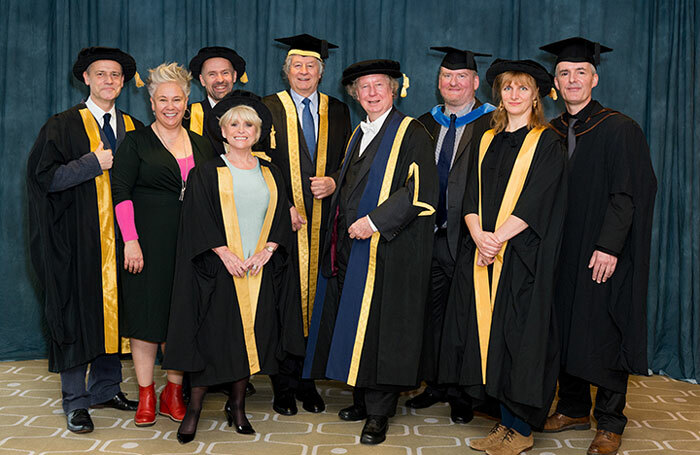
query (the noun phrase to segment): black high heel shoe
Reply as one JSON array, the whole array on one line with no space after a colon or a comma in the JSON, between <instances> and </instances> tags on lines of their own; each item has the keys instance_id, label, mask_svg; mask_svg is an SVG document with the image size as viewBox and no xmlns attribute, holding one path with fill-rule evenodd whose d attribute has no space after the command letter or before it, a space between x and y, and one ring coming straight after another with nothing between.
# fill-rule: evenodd
<instances>
[{"instance_id":1,"label":"black high heel shoe","mask_svg":"<svg viewBox=\"0 0 700 455\"><path fill-rule=\"evenodd\" d=\"M232 427L234 422L234 416L233 409L231 404L228 400L225 405L224 411L226 416L227 422L229 427ZM248 423L244 425L235 424L235 428L238 434L254 434L255 431L251 425Z\"/></svg>"},{"instance_id":2,"label":"black high heel shoe","mask_svg":"<svg viewBox=\"0 0 700 455\"><path fill-rule=\"evenodd\" d=\"M188 408L188 410L179 427L178 426L177 436L176 436L179 443L184 444L191 442L195 437L199 419L201 411L196 413L195 420L194 431L191 433L185 433L180 431L180 429L186 421L189 423L188 417L190 412Z\"/></svg>"}]
</instances>

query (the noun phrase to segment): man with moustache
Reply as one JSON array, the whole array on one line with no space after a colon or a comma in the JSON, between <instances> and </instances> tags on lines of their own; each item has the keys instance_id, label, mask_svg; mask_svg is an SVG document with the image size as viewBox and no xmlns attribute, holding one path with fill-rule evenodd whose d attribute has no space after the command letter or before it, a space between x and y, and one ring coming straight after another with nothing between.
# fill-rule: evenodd
<instances>
[{"instance_id":1,"label":"man with moustache","mask_svg":"<svg viewBox=\"0 0 700 455\"><path fill-rule=\"evenodd\" d=\"M445 105L438 105L418 119L432 135L440 186L433 245L431 272L431 292L426 314L426 330L421 363L423 379L427 381L427 386L421 394L406 401L406 406L416 409L426 408L438 402L449 401L451 408L451 419L456 423L467 423L473 419L471 399L456 389L437 382L438 361L445 310L449 294L459 244L465 233L462 215L462 204L468 175L473 159L471 148L478 143L482 135L490 126L491 113L495 108L489 104L482 104L474 95L479 86L479 78L474 57L491 55L448 47L430 47L445 54L439 70L438 87Z\"/></svg>"},{"instance_id":2,"label":"man with moustache","mask_svg":"<svg viewBox=\"0 0 700 455\"><path fill-rule=\"evenodd\" d=\"M89 88L90 94L86 101L50 118L42 128L30 154L27 167L27 180L29 200L30 250L33 265L44 292L46 322L50 330L49 351L49 371L60 373L63 409L67 419L67 429L75 433L93 432L94 426L88 411L88 407L107 407L132 411L136 410L137 402L128 400L120 390L121 364L118 355L122 350L122 340L119 335L116 239L109 172L113 162L113 154L129 130L143 127L142 123L116 108L115 103L125 83L136 75L136 63L130 55L116 48L91 47L81 50L73 67L73 75ZM85 379L89 364L90 370L86 387Z\"/></svg>"},{"instance_id":3,"label":"man with moustache","mask_svg":"<svg viewBox=\"0 0 700 455\"><path fill-rule=\"evenodd\" d=\"M295 240L292 252L292 282L288 294L299 303L289 306L300 312L304 336L308 337L308 329L316 293L320 246L325 234L329 216L329 197L336 188L335 178L343 158L346 143L350 133L350 117L347 105L335 98L319 92L318 87L322 78L329 49L338 48L334 44L307 34L275 39L289 48L282 70L291 88L265 97L263 101L272 113L273 127L269 142L263 148L268 148L272 162L280 168L285 179ZM280 414L289 416L297 413L296 399L300 400L304 409L313 413L321 413L325 408L325 403L318 393L313 380L300 378L304 353L300 352L295 356L290 355L280 363L280 373L271 377L274 393L273 409Z\"/></svg>"},{"instance_id":4,"label":"man with moustache","mask_svg":"<svg viewBox=\"0 0 700 455\"><path fill-rule=\"evenodd\" d=\"M646 306L651 230L656 183L647 142L641 129L631 118L603 106L592 98L592 90L598 83L597 67L600 54L612 49L576 36L540 48L556 55L555 84L566 104L566 112L552 121L552 126L566 141L569 155L568 210L564 228L555 301L560 323L562 346L557 409L547 420L544 432L590 429L591 385L598 387L593 414L597 421L597 433L588 450L589 455L617 454L627 420L623 413L629 373L647 375Z\"/></svg>"},{"instance_id":5,"label":"man with moustache","mask_svg":"<svg viewBox=\"0 0 700 455\"><path fill-rule=\"evenodd\" d=\"M428 295L435 207L438 199L438 181L431 138L421 123L401 113L393 105L399 86L397 78L404 76L403 95L407 86L407 78L401 73L399 63L391 60L370 60L355 63L344 70L342 82L366 112L367 117L354 132L349 142L345 159L337 180L338 188L331 198L329 232L324 243L321 272L310 331L304 370L304 377L328 377L354 386L353 405L340 411L339 418L348 421L366 420L360 440L362 444L379 444L385 440L389 417L394 415L400 391L415 389L419 381L419 363L423 339L425 307Z\"/></svg>"},{"instance_id":6,"label":"man with moustache","mask_svg":"<svg viewBox=\"0 0 700 455\"><path fill-rule=\"evenodd\" d=\"M213 107L222 99L231 92L236 81L240 79L241 83L247 83L248 79L245 71L246 63L244 59L232 49L219 46L213 46L200 49L196 56L189 62L189 69L194 80L198 79L207 94L207 98L199 102L193 103L188 106L189 115L182 119L184 127L201 135L208 137L217 155L225 153L222 143L213 139L207 129L207 119Z\"/></svg>"}]
</instances>

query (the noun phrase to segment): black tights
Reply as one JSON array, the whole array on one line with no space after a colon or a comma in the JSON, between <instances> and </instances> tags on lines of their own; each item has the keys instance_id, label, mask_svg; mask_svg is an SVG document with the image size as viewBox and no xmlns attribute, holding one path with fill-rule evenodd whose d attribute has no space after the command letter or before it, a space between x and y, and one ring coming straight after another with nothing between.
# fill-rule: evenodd
<instances>
[{"instance_id":1,"label":"black tights","mask_svg":"<svg viewBox=\"0 0 700 455\"><path fill-rule=\"evenodd\" d=\"M194 434L196 431L203 403L204 398L208 390L208 386L192 386L191 391L190 400L187 407L187 412L180 425L178 432L182 434ZM249 381L249 376L231 383L231 393L228 401L226 405L226 409L231 411L233 418L233 423L238 426L243 425L250 425L245 413L245 397L246 387Z\"/></svg>"}]
</instances>

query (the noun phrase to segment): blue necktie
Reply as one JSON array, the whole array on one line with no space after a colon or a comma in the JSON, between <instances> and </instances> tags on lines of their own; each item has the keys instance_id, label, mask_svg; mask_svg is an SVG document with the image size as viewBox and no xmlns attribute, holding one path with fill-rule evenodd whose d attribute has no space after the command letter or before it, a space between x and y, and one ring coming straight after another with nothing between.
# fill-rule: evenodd
<instances>
[{"instance_id":1,"label":"blue necktie","mask_svg":"<svg viewBox=\"0 0 700 455\"><path fill-rule=\"evenodd\" d=\"M447 219L446 193L450 168L454 151L454 146L456 134L456 127L455 123L456 119L456 114L450 114L450 124L442 143L437 165L439 177L439 199L437 213L436 225L442 228Z\"/></svg>"},{"instance_id":2,"label":"blue necktie","mask_svg":"<svg viewBox=\"0 0 700 455\"><path fill-rule=\"evenodd\" d=\"M311 101L308 97L301 101L305 105L302 115L302 128L304 136L310 155L313 161L315 156L316 146L316 142L315 129L313 117L311 113L310 106Z\"/></svg>"},{"instance_id":3,"label":"blue necktie","mask_svg":"<svg viewBox=\"0 0 700 455\"><path fill-rule=\"evenodd\" d=\"M111 114L107 113L103 116L104 121L103 126L103 131L109 143L110 148L113 154L116 152L116 138L113 130L110 124Z\"/></svg>"}]
</instances>

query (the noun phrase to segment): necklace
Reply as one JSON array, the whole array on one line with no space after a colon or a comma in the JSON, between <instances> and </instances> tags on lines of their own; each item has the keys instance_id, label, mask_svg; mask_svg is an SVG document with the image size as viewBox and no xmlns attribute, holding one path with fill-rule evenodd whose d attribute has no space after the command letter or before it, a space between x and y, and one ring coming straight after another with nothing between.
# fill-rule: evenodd
<instances>
[{"instance_id":1,"label":"necklace","mask_svg":"<svg viewBox=\"0 0 700 455\"><path fill-rule=\"evenodd\" d=\"M164 147L177 161L178 159L176 154L169 148L167 143L161 135L158 127L154 121L152 128L157 137L160 141ZM181 172L180 176L181 178L181 189L179 197L179 201L183 201L186 188L186 181L183 177ZM193 159L194 161L193 153L188 155L187 152L187 148L185 140L183 140L184 148L184 153L185 167L187 167L190 155ZM182 137L184 132L184 128L180 128L180 137ZM179 162L178 165L179 168Z\"/></svg>"}]
</instances>

